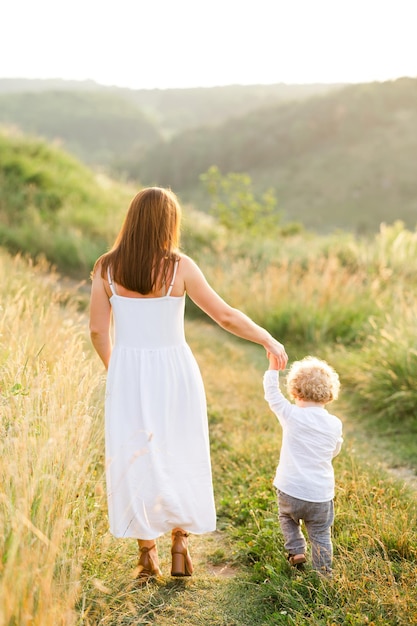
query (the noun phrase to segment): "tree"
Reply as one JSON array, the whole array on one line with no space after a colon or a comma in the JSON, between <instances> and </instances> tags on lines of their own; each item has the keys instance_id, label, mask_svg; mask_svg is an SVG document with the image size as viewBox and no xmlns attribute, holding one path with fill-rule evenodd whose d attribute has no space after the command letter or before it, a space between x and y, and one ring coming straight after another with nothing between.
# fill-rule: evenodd
<instances>
[{"instance_id":1,"label":"tree","mask_svg":"<svg viewBox=\"0 0 417 626\"><path fill-rule=\"evenodd\" d=\"M257 235L274 236L280 227L281 217L276 210L277 202L273 188L264 192L259 200L256 199L250 176L244 173L228 173L224 177L216 166L212 166L203 174L199 177L211 198L210 213L218 219L219 223L229 230L242 233Z\"/></svg>"}]
</instances>

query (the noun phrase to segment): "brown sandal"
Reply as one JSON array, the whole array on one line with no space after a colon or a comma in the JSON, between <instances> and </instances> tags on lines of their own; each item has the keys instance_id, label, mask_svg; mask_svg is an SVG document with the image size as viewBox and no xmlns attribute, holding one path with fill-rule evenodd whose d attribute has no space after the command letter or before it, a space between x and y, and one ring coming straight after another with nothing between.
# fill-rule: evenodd
<instances>
[{"instance_id":1,"label":"brown sandal","mask_svg":"<svg viewBox=\"0 0 417 626\"><path fill-rule=\"evenodd\" d=\"M172 546L171 550L172 558L171 576L176 577L191 576L193 571L193 567L188 548L188 543L187 539L189 535L187 532L180 528L176 528L172 530Z\"/></svg>"},{"instance_id":2,"label":"brown sandal","mask_svg":"<svg viewBox=\"0 0 417 626\"><path fill-rule=\"evenodd\" d=\"M141 582L145 582L151 578L163 575L158 564L154 559L149 553L152 549L156 548L156 544L151 545L153 546L147 547L140 547L139 550L140 555L138 565L138 572L137 579L141 581Z\"/></svg>"}]
</instances>

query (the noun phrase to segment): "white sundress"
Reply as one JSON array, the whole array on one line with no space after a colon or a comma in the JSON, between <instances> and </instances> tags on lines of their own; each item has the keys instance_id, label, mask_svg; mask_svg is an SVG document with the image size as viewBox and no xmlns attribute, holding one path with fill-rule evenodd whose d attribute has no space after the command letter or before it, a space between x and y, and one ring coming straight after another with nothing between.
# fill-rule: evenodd
<instances>
[{"instance_id":1,"label":"white sundress","mask_svg":"<svg viewBox=\"0 0 417 626\"><path fill-rule=\"evenodd\" d=\"M192 533L199 534L216 530L216 516L212 485L206 400L203 383L198 365L185 339L184 328L185 297L170 296L178 265L178 261L166 296L150 298L133 298L118 295L108 273L112 295L110 299L114 318L115 339L107 376L105 409L106 475L110 531L114 536L153 540L178 526Z\"/></svg>"}]
</instances>

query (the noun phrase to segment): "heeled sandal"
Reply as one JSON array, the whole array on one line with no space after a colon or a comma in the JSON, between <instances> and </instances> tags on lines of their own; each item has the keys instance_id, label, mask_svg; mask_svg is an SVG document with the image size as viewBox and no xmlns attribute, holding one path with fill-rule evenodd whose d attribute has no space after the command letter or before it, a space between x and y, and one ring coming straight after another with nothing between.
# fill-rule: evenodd
<instances>
[{"instance_id":1,"label":"heeled sandal","mask_svg":"<svg viewBox=\"0 0 417 626\"><path fill-rule=\"evenodd\" d=\"M191 576L193 571L193 567L188 547L188 540L189 533L180 528L172 529L172 545L171 549L172 559L171 576L176 577Z\"/></svg>"},{"instance_id":2,"label":"heeled sandal","mask_svg":"<svg viewBox=\"0 0 417 626\"><path fill-rule=\"evenodd\" d=\"M152 549L156 548L156 544L151 545L153 546L147 547L139 547L139 555L138 570L137 579L141 582L147 582L151 578L157 577L162 575L162 573L157 562L154 559L149 553Z\"/></svg>"}]
</instances>

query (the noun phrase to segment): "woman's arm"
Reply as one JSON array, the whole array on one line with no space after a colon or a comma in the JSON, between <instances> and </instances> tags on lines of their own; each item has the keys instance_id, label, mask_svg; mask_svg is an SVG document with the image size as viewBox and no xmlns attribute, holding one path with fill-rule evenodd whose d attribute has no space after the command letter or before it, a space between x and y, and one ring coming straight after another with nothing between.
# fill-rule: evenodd
<instances>
[{"instance_id":1,"label":"woman's arm","mask_svg":"<svg viewBox=\"0 0 417 626\"><path fill-rule=\"evenodd\" d=\"M112 345L110 333L111 317L111 307L108 294L106 292L104 282L101 276L101 267L98 265L93 276L90 301L90 335L93 346L107 369L109 362L112 349Z\"/></svg>"},{"instance_id":2,"label":"woman's arm","mask_svg":"<svg viewBox=\"0 0 417 626\"><path fill-rule=\"evenodd\" d=\"M186 292L196 305L208 315L220 326L229 332L242 338L259 344L276 357L278 369L285 369L288 358L283 345L273 338L269 332L252 321L249 317L239 310L232 307L223 300L208 283L202 272L192 259L182 255L180 265Z\"/></svg>"}]
</instances>

